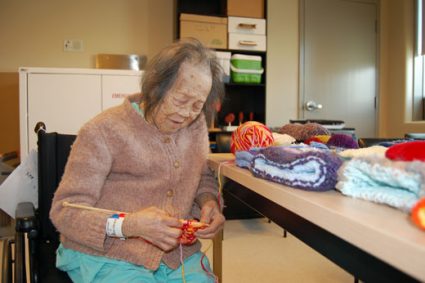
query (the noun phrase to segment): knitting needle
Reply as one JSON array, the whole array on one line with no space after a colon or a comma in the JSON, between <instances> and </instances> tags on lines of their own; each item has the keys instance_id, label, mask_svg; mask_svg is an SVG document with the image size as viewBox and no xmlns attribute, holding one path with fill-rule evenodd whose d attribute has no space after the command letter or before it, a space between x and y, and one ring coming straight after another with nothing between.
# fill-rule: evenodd
<instances>
[{"instance_id":1,"label":"knitting needle","mask_svg":"<svg viewBox=\"0 0 425 283\"><path fill-rule=\"evenodd\" d=\"M88 210L106 213L111 214L127 214L126 212L118 211L111 210L94 207L79 204L71 203L65 201L61 204L65 207L71 207L75 208ZM196 221L192 221L191 223L190 221L190 225L195 228L204 228L209 226L209 224ZM180 222L183 226L183 224L187 224L187 220L181 219L179 219Z\"/></svg>"}]
</instances>

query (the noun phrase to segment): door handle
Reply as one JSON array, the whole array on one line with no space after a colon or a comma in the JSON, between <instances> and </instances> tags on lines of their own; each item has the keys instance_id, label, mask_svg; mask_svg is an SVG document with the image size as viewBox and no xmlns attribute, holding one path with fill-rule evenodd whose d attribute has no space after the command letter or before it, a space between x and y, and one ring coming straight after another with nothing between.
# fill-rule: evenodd
<instances>
[{"instance_id":1,"label":"door handle","mask_svg":"<svg viewBox=\"0 0 425 283\"><path fill-rule=\"evenodd\" d=\"M318 110L323 108L322 104L319 104L314 101L309 101L305 103L305 108L307 111L311 111Z\"/></svg>"}]
</instances>

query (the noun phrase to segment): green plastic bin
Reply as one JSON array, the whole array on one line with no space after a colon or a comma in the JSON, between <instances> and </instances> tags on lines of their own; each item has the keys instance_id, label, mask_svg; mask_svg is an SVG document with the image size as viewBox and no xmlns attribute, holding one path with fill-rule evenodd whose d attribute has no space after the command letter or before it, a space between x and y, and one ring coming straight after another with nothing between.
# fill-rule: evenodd
<instances>
[{"instance_id":1,"label":"green plastic bin","mask_svg":"<svg viewBox=\"0 0 425 283\"><path fill-rule=\"evenodd\" d=\"M261 84L261 76L265 70L262 67L262 60L261 56L250 55L234 54L231 58L231 76L232 82L236 83L240 83Z\"/></svg>"}]
</instances>

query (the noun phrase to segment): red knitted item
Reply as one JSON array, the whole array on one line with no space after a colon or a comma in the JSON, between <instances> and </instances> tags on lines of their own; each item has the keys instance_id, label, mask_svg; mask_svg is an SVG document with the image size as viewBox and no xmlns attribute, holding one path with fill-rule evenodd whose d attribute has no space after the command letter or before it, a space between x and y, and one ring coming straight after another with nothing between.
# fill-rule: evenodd
<instances>
[{"instance_id":1,"label":"red knitted item","mask_svg":"<svg viewBox=\"0 0 425 283\"><path fill-rule=\"evenodd\" d=\"M386 156L388 159L402 161L411 161L416 160L421 161L425 161L425 141L413 141L409 142L406 142L393 145L386 151Z\"/></svg>"},{"instance_id":2,"label":"red knitted item","mask_svg":"<svg viewBox=\"0 0 425 283\"><path fill-rule=\"evenodd\" d=\"M198 229L202 229L208 226L207 224L203 224L195 220L185 220L181 228L182 230L182 234L180 238L180 243L184 245L188 245L192 244L196 241L196 237L194 234Z\"/></svg>"},{"instance_id":3,"label":"red knitted item","mask_svg":"<svg viewBox=\"0 0 425 283\"><path fill-rule=\"evenodd\" d=\"M314 142L323 143L318 137L314 136L312 137L311 137L304 141L304 143L310 145L311 142Z\"/></svg>"}]
</instances>

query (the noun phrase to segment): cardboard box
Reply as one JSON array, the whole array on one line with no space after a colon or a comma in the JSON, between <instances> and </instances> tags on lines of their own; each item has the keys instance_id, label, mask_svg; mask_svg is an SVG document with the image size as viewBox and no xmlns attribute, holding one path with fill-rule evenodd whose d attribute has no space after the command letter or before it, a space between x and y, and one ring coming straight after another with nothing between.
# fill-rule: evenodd
<instances>
[{"instance_id":1,"label":"cardboard box","mask_svg":"<svg viewBox=\"0 0 425 283\"><path fill-rule=\"evenodd\" d=\"M248 17L255 18L264 18L265 14L264 7L264 0L228 0L227 3L227 15L230 16Z\"/></svg>"},{"instance_id":2,"label":"cardboard box","mask_svg":"<svg viewBox=\"0 0 425 283\"><path fill-rule=\"evenodd\" d=\"M180 14L180 38L188 37L192 37L196 38L202 42L206 46L210 48L227 49L227 18L223 17L204 16L200 15L188 14Z\"/></svg>"}]
</instances>

